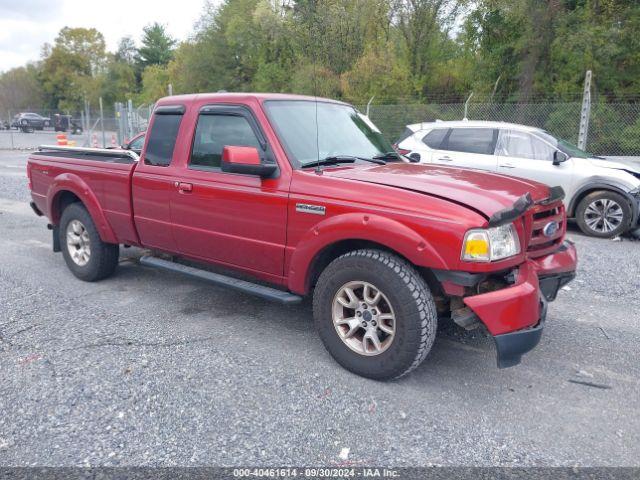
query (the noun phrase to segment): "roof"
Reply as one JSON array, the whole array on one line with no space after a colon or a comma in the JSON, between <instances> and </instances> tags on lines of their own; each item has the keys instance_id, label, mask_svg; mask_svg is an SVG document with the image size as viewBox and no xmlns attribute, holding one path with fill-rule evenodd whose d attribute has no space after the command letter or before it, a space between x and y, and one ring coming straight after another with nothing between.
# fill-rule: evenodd
<instances>
[{"instance_id":1,"label":"roof","mask_svg":"<svg viewBox=\"0 0 640 480\"><path fill-rule=\"evenodd\" d=\"M407 125L408 128L415 132L419 130L435 128L472 127L499 128L514 128L523 131L539 131L539 128L525 125L505 122L470 120L462 120L460 121L444 121L426 122Z\"/></svg>"},{"instance_id":2,"label":"roof","mask_svg":"<svg viewBox=\"0 0 640 480\"><path fill-rule=\"evenodd\" d=\"M293 94L275 93L254 93L232 92L218 92L216 93L204 93L181 95L177 95L161 98L157 103L166 105L176 102L184 102L188 103L202 100L216 102L214 101L240 100L255 99L261 102L268 100L294 100L328 102L348 105L347 103L336 100L326 98Z\"/></svg>"}]
</instances>

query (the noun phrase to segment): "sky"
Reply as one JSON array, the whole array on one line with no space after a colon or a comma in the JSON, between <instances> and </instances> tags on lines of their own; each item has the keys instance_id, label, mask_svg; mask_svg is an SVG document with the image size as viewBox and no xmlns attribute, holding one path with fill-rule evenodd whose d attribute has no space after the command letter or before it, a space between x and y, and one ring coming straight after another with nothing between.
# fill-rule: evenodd
<instances>
[{"instance_id":1,"label":"sky","mask_svg":"<svg viewBox=\"0 0 640 480\"><path fill-rule=\"evenodd\" d=\"M95 28L103 34L109 51L114 51L120 38L124 36L132 36L138 43L143 26L156 21L165 25L171 35L180 40L186 39L193 33L195 24L204 10L205 0L124 0L0 0L0 72L38 60L43 43L52 43L60 29L66 26L77 27Z\"/></svg>"}]
</instances>

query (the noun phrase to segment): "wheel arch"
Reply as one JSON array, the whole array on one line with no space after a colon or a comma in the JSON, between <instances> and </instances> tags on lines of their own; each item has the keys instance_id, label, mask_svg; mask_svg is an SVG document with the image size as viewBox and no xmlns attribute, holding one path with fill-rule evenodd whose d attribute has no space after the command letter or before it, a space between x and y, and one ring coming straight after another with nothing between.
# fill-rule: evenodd
<instances>
[{"instance_id":1,"label":"wheel arch","mask_svg":"<svg viewBox=\"0 0 640 480\"><path fill-rule=\"evenodd\" d=\"M323 270L331 261L347 252L364 248L373 248L393 253L415 266L417 270L424 272L425 268L433 268L448 269L446 263L430 243L417 232L402 224L384 217L352 213L330 218L312 228L310 232L301 238L288 263L288 284L291 291L301 294L308 293Z\"/></svg>"},{"instance_id":2,"label":"wheel arch","mask_svg":"<svg viewBox=\"0 0 640 480\"><path fill-rule=\"evenodd\" d=\"M52 183L47 193L48 203L49 219L53 225L59 225L63 210L69 205L73 203L80 203L86 208L95 224L102 240L109 243L119 243L111 226L107 220L95 195L86 183L81 178L76 175L68 173L60 174Z\"/></svg>"},{"instance_id":3,"label":"wheel arch","mask_svg":"<svg viewBox=\"0 0 640 480\"><path fill-rule=\"evenodd\" d=\"M633 218L637 220L638 214L638 207L631 196L623 188L611 183L599 182L597 183L590 183L578 189L569 203L567 214L568 217L575 217L575 212L580 202L588 195L595 192L604 191L609 191L623 196L630 204L633 214Z\"/></svg>"}]
</instances>

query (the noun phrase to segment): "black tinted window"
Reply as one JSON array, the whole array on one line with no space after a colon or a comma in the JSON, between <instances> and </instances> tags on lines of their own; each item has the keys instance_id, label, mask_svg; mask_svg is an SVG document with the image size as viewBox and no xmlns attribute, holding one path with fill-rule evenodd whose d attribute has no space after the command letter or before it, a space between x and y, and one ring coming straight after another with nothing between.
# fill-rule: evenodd
<instances>
[{"instance_id":1,"label":"black tinted window","mask_svg":"<svg viewBox=\"0 0 640 480\"><path fill-rule=\"evenodd\" d=\"M493 154L495 145L495 129L483 128L453 128L448 139L446 150L480 154Z\"/></svg>"},{"instance_id":2,"label":"black tinted window","mask_svg":"<svg viewBox=\"0 0 640 480\"><path fill-rule=\"evenodd\" d=\"M443 140L449 130L445 128L441 128L439 129L435 129L430 132L423 138L423 142L428 146L433 149L439 149L441 146Z\"/></svg>"},{"instance_id":3,"label":"black tinted window","mask_svg":"<svg viewBox=\"0 0 640 480\"><path fill-rule=\"evenodd\" d=\"M223 150L224 146L247 146L254 147L260 150L261 146L247 118L242 116L217 114L215 115L200 115L196 129L190 164L195 165L213 167L220 167Z\"/></svg>"},{"instance_id":4,"label":"black tinted window","mask_svg":"<svg viewBox=\"0 0 640 480\"><path fill-rule=\"evenodd\" d=\"M157 166L168 166L171 162L178 131L182 117L182 115L168 114L155 115L149 138L149 140L145 154L145 163Z\"/></svg>"}]
</instances>

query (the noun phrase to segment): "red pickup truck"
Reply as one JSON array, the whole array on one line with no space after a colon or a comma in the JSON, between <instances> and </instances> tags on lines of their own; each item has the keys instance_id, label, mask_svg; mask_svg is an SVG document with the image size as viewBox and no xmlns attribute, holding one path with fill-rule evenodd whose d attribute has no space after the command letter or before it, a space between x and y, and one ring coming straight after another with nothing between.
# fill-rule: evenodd
<instances>
[{"instance_id":1,"label":"red pickup truck","mask_svg":"<svg viewBox=\"0 0 640 480\"><path fill-rule=\"evenodd\" d=\"M143 247L153 252L140 258L142 264L175 271L284 303L295 303L312 294L315 324L325 347L342 366L360 375L376 379L397 378L421 364L433 345L438 320L450 319L466 329L484 325L495 340L499 368L514 365L539 342L548 303L576 273L576 250L565 238L566 224L562 189L501 175L413 163L397 154L368 118L343 102L291 95L222 93L166 97L157 103L141 154L124 150L42 147L28 158L28 175L35 213L48 217L55 251L61 251L70 270L81 280L96 281L115 273L121 244Z\"/></svg>"}]
</instances>

